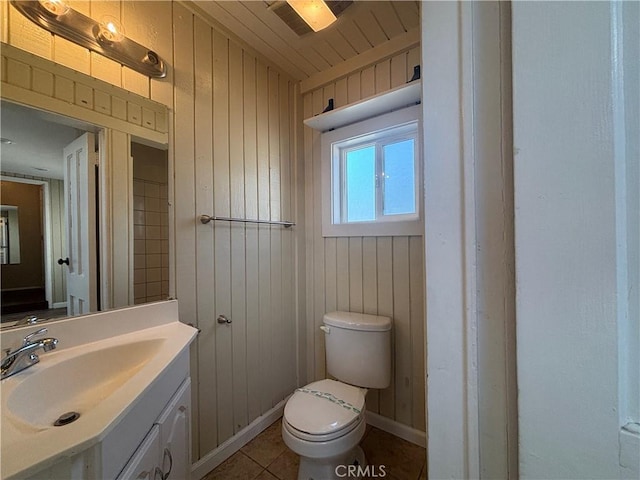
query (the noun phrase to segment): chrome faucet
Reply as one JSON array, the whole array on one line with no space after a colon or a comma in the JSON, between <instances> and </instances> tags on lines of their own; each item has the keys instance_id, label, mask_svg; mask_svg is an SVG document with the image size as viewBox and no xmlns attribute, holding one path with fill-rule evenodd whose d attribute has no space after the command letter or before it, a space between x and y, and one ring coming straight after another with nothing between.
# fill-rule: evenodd
<instances>
[{"instance_id":1,"label":"chrome faucet","mask_svg":"<svg viewBox=\"0 0 640 480\"><path fill-rule=\"evenodd\" d=\"M25 336L23 340L22 346L13 351L6 349L6 356L2 359L1 366L0 381L17 373L38 363L39 357L35 352L41 348L44 352L48 352L56 348L58 340L54 338L45 338L32 341L33 338L41 335L47 332L47 328L42 328Z\"/></svg>"},{"instance_id":2,"label":"chrome faucet","mask_svg":"<svg viewBox=\"0 0 640 480\"><path fill-rule=\"evenodd\" d=\"M17 321L14 325L15 326L31 325L35 325L39 320L37 316L33 315L29 315L29 316L23 318Z\"/></svg>"}]
</instances>

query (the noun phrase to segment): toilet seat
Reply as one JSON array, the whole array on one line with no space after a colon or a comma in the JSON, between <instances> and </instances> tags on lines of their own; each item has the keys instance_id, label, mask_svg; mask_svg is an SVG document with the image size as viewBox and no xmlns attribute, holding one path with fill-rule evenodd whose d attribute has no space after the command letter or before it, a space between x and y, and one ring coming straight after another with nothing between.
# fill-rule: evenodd
<instances>
[{"instance_id":1,"label":"toilet seat","mask_svg":"<svg viewBox=\"0 0 640 480\"><path fill-rule=\"evenodd\" d=\"M299 439L311 442L318 442L318 443L331 441L346 435L358 427L361 423L365 422L364 415L360 415L355 421L344 427L326 434L312 434L301 431L289 424L286 419L283 419L282 425L289 433Z\"/></svg>"},{"instance_id":2,"label":"toilet seat","mask_svg":"<svg viewBox=\"0 0 640 480\"><path fill-rule=\"evenodd\" d=\"M358 426L364 417L365 395L365 390L333 380L328 379L312 383L299 389L290 398L285 406L283 426L293 435L301 439L314 442L325 442L345 435Z\"/></svg>"}]
</instances>

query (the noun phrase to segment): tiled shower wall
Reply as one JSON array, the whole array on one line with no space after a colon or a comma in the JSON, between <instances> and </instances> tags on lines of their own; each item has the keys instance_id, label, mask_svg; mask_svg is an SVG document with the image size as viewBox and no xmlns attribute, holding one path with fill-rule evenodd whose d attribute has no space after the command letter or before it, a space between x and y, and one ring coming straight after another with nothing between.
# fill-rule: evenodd
<instances>
[{"instance_id":1,"label":"tiled shower wall","mask_svg":"<svg viewBox=\"0 0 640 480\"><path fill-rule=\"evenodd\" d=\"M134 178L134 300L136 304L167 299L169 290L168 223L168 184Z\"/></svg>"}]
</instances>

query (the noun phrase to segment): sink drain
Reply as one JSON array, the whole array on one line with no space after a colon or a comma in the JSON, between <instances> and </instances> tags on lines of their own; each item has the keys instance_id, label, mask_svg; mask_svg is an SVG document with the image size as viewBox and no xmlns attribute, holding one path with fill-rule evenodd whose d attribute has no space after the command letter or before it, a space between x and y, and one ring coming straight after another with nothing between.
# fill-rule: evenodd
<instances>
[{"instance_id":1,"label":"sink drain","mask_svg":"<svg viewBox=\"0 0 640 480\"><path fill-rule=\"evenodd\" d=\"M75 421L81 416L78 412L68 412L63 414L55 421L53 425L56 426L64 426L74 422Z\"/></svg>"}]
</instances>

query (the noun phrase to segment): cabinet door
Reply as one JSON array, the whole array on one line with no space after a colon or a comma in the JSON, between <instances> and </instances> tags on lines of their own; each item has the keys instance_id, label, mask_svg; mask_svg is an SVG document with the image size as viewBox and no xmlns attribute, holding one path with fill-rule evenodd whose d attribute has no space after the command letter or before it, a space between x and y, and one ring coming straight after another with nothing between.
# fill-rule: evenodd
<instances>
[{"instance_id":1,"label":"cabinet door","mask_svg":"<svg viewBox=\"0 0 640 480\"><path fill-rule=\"evenodd\" d=\"M190 414L191 401L190 396L190 381L188 377L178 390L157 422L160 429L161 467L163 475L163 480L190 480L191 461Z\"/></svg>"},{"instance_id":2,"label":"cabinet door","mask_svg":"<svg viewBox=\"0 0 640 480\"><path fill-rule=\"evenodd\" d=\"M162 473L159 463L159 459L161 454L160 445L160 429L158 425L154 425L151 430L117 479L118 480L162 480Z\"/></svg>"}]
</instances>

